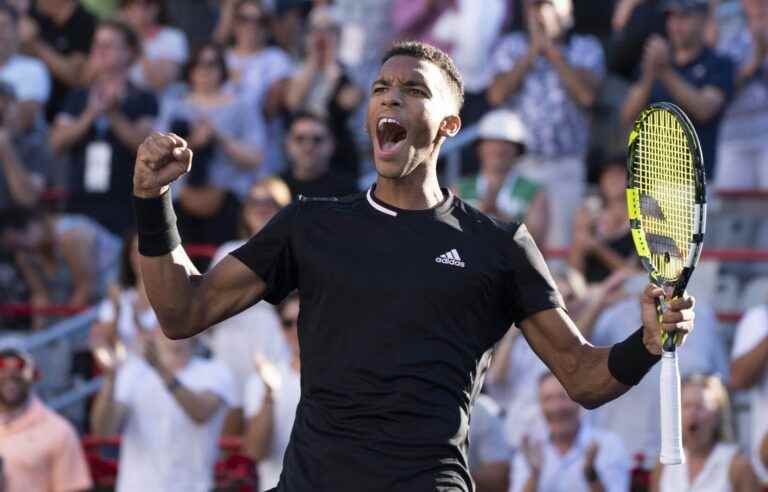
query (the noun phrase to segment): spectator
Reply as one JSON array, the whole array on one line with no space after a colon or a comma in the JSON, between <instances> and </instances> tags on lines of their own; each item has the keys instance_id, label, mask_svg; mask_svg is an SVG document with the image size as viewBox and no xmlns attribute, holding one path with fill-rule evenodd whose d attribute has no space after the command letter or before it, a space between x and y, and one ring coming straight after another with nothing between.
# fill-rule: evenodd
<instances>
[{"instance_id":1,"label":"spectator","mask_svg":"<svg viewBox=\"0 0 768 492\"><path fill-rule=\"evenodd\" d=\"M760 0L742 0L743 9L746 16L745 22L722 36L718 44L720 52L734 59L738 67L735 83L737 91L735 99L729 107L723 120L718 142L716 174L716 186L721 189L768 188L768 146L763 139L768 126L768 81L765 76L768 65L768 3Z\"/></svg>"},{"instance_id":2,"label":"spectator","mask_svg":"<svg viewBox=\"0 0 768 492\"><path fill-rule=\"evenodd\" d=\"M756 477L748 459L738 450L738 446L732 443L732 433L730 418L730 404L726 388L716 376L692 375L683 381L681 390L682 426L685 462L678 466L663 466L657 463L652 478L651 492L701 491L707 490L757 492L760 488Z\"/></svg>"},{"instance_id":3,"label":"spectator","mask_svg":"<svg viewBox=\"0 0 768 492\"><path fill-rule=\"evenodd\" d=\"M15 343L6 340L0 343L0 453L3 465L0 475L0 489L4 492L54 491L69 492L91 490L92 483L85 457L75 430L69 422L49 408L30 391L37 375L33 359Z\"/></svg>"},{"instance_id":4,"label":"spectator","mask_svg":"<svg viewBox=\"0 0 768 492\"><path fill-rule=\"evenodd\" d=\"M651 36L646 43L641 66L639 80L632 86L621 111L623 124L629 126L647 104L662 101L671 101L678 105L691 117L701 142L705 168L709 179L713 177L717 134L724 111L733 89L734 70L731 61L716 54L705 45L705 27L708 21L708 0L664 0L668 41L657 35Z\"/></svg>"},{"instance_id":5,"label":"spectator","mask_svg":"<svg viewBox=\"0 0 768 492\"><path fill-rule=\"evenodd\" d=\"M528 138L527 130L518 114L510 110L498 109L486 114L480 122L478 132L477 152L480 163L480 171L478 175L463 178L459 183L458 195L485 213L492 214L505 221L523 221L541 249L545 248L549 204L541 184L520 174L515 167L525 150Z\"/></svg>"},{"instance_id":6,"label":"spectator","mask_svg":"<svg viewBox=\"0 0 768 492\"><path fill-rule=\"evenodd\" d=\"M524 438L520 452L515 456L512 474L512 492L592 491L597 490L624 492L629 489L630 460L619 438L613 433L589 426L582 419L580 406L571 400L559 381L549 372L539 378L539 397L541 410L546 421L546 437L538 440L530 434Z\"/></svg>"},{"instance_id":7,"label":"spectator","mask_svg":"<svg viewBox=\"0 0 768 492\"><path fill-rule=\"evenodd\" d=\"M568 262L574 268L582 272L589 283L596 283L604 280L614 272L623 269L636 258L634 245L630 231L626 197L626 164L618 157L609 161L600 169L598 181L599 185L599 195L587 198L575 217L573 229L573 243L569 252Z\"/></svg>"},{"instance_id":8,"label":"spectator","mask_svg":"<svg viewBox=\"0 0 768 492\"><path fill-rule=\"evenodd\" d=\"M9 6L0 4L0 80L9 84L16 95L18 102L17 112L15 116L18 121L16 125L20 130L27 130L36 125L50 94L50 77L47 69L41 61L34 58L18 54L17 12Z\"/></svg>"},{"instance_id":9,"label":"spectator","mask_svg":"<svg viewBox=\"0 0 768 492\"><path fill-rule=\"evenodd\" d=\"M85 307L105 296L108 283L115 273L119 251L119 240L102 227L84 216L51 214L29 209L12 209L5 212L9 217L4 235L4 242L15 254L17 263L31 291L32 306L42 308L51 305L66 305L74 307ZM45 317L40 316L33 325L39 328L46 324Z\"/></svg>"},{"instance_id":10,"label":"spectator","mask_svg":"<svg viewBox=\"0 0 768 492\"><path fill-rule=\"evenodd\" d=\"M474 403L471 416L468 456L469 469L478 491L483 492L507 492L509 487L509 478L511 451L505 441L503 431L503 420L501 414L501 409L492 398L484 394L479 394Z\"/></svg>"},{"instance_id":11,"label":"spectator","mask_svg":"<svg viewBox=\"0 0 768 492\"><path fill-rule=\"evenodd\" d=\"M208 332L207 343L215 358L228 366L235 378L237 392L239 397L237 401L242 403L247 379L253 372L253 354L259 352L266 360L275 365L281 365L289 356L289 350L280 329L280 320L272 306L265 303L257 303L239 314L213 326ZM211 269L228 254L243 245L247 239L259 232L275 214L291 202L291 194L286 184L277 178L271 177L255 182L242 206L239 225L240 239L223 244L217 251L211 262ZM242 426L242 408L231 418L227 427L228 433L232 433Z\"/></svg>"},{"instance_id":12,"label":"spectator","mask_svg":"<svg viewBox=\"0 0 768 492\"><path fill-rule=\"evenodd\" d=\"M86 71L87 55L91 47L97 21L77 0L31 0L26 4L31 5L28 11L21 11L22 17L19 24L19 37L23 51L40 59L45 63L53 78L51 92L46 109L46 116L49 123L63 109L68 91L78 88L84 81L83 75Z\"/></svg>"},{"instance_id":13,"label":"spectator","mask_svg":"<svg viewBox=\"0 0 768 492\"><path fill-rule=\"evenodd\" d=\"M353 83L345 68L339 61L338 47L341 28L336 11L330 7L317 7L311 13L309 19L309 30L306 40L306 57L300 68L289 81L286 92L286 108L291 112L308 111L319 115L327 120L336 143L331 163L331 169L336 174L347 174L355 177L359 176L358 157L353 136L349 126L351 117L363 99L363 91Z\"/></svg>"},{"instance_id":14,"label":"spectator","mask_svg":"<svg viewBox=\"0 0 768 492\"><path fill-rule=\"evenodd\" d=\"M749 390L751 402L750 407L750 439L752 462L755 471L760 480L764 485L768 485L768 468L760 458L761 454L760 447L764 438L768 433L768 364L768 305L762 304L747 311L737 326L732 349L731 374L731 387L736 390Z\"/></svg>"},{"instance_id":15,"label":"spectator","mask_svg":"<svg viewBox=\"0 0 768 492\"><path fill-rule=\"evenodd\" d=\"M189 56L186 36L178 29L168 25L169 20L164 0L121 0L121 18L132 27L139 37L142 45L141 55L131 68L130 79L136 86L153 92L160 97L165 96L172 97L172 87L179 79L182 67L186 62Z\"/></svg>"},{"instance_id":16,"label":"spectator","mask_svg":"<svg viewBox=\"0 0 768 492\"><path fill-rule=\"evenodd\" d=\"M547 239L551 247L563 247L570 243L572 216L581 199L585 180L585 159L589 134L586 112L595 101L597 88L604 73L603 51L597 39L592 36L571 33L572 18L570 1L535 0L525 3L527 33L515 32L503 37L493 56L496 76L487 93L488 99L492 106L506 105L517 109L530 134L527 160L520 171L544 183L550 196L557 196L558 200L552 203L550 224Z\"/></svg>"},{"instance_id":17,"label":"spectator","mask_svg":"<svg viewBox=\"0 0 768 492\"><path fill-rule=\"evenodd\" d=\"M297 60L301 58L302 51L304 47L304 39L306 18L311 9L312 5L309 0L267 0L270 5L271 32L277 46L281 48L293 59Z\"/></svg>"},{"instance_id":18,"label":"spectator","mask_svg":"<svg viewBox=\"0 0 768 492\"><path fill-rule=\"evenodd\" d=\"M649 36L654 35L660 36L664 34L664 26L665 20L661 5L664 0L618 0L615 6L611 22L613 32L610 45L609 62L610 70L628 81L634 77L637 67L637 61L643 57L643 48Z\"/></svg>"},{"instance_id":19,"label":"spectator","mask_svg":"<svg viewBox=\"0 0 768 492\"><path fill-rule=\"evenodd\" d=\"M91 343L96 348L105 348L111 354L122 351L121 346L135 353L141 353L143 334L155 331L159 326L157 319L147 297L138 263L138 240L135 232L131 232L125 236L120 257L120 270L117 282L110 285L108 297L101 302L98 309L98 317L91 329Z\"/></svg>"},{"instance_id":20,"label":"spectator","mask_svg":"<svg viewBox=\"0 0 768 492\"><path fill-rule=\"evenodd\" d=\"M96 30L88 64L90 71L97 75L89 87L71 92L61 111L57 116L49 139L54 153L67 156L69 165L69 197L67 205L69 211L90 216L116 234L121 235L132 226L132 210L130 200L114 198L131 196L132 170L136 148L150 132L158 109L154 95L136 88L128 81L128 72L140 50L137 37L127 25L117 21L103 21Z\"/></svg>"},{"instance_id":21,"label":"spectator","mask_svg":"<svg viewBox=\"0 0 768 492\"><path fill-rule=\"evenodd\" d=\"M650 462L656 461L660 444L659 407L658 403L660 368L658 363L633 390L620 398L589 413L588 417L595 426L611 431L620 436L626 448L632 456L641 454ZM697 335L687 339L684 350L679 351L679 365L682 376L696 373L717 374L724 380L729 378L728 358L723 337L714 311L709 304L702 302L696 306L696 317ZM585 330L585 337L594 345L607 345L623 339L641 324L640 312L636 300L648 282L647 274L643 272L627 278L621 287L626 297L607 306L598 316L593 330Z\"/></svg>"},{"instance_id":22,"label":"spectator","mask_svg":"<svg viewBox=\"0 0 768 492\"><path fill-rule=\"evenodd\" d=\"M293 196L304 195L313 197L351 194L357 191L356 183L351 177L333 174L330 169L330 161L336 144L331 133L327 121L321 117L310 113L298 113L291 121L285 143L287 154L290 160L290 168L280 175L290 189Z\"/></svg>"},{"instance_id":23,"label":"spectator","mask_svg":"<svg viewBox=\"0 0 768 492\"><path fill-rule=\"evenodd\" d=\"M275 366L257 355L256 360L258 372L249 378L245 392L245 415L248 421L244 444L247 454L258 462L259 480L259 490L264 491L276 486L282 470L283 456L289 441L300 396L300 366L298 333L299 325L299 295L295 293L286 298L278 309L283 328L283 333L290 349L290 360Z\"/></svg>"},{"instance_id":24,"label":"spectator","mask_svg":"<svg viewBox=\"0 0 768 492\"><path fill-rule=\"evenodd\" d=\"M235 391L231 375L223 365L194 356L195 339L169 340L157 329L146 341L143 358L138 356L129 357L122 366L101 365L104 381L91 409L91 428L96 435L107 436L118 434L122 436L116 492L181 490L193 492L207 492L212 489L214 464L217 456L219 439L227 409L234 401Z\"/></svg>"},{"instance_id":25,"label":"spectator","mask_svg":"<svg viewBox=\"0 0 768 492\"><path fill-rule=\"evenodd\" d=\"M239 0L224 3L215 39L220 45L225 45L232 39L234 44L226 50L226 58L229 76L228 83L240 94L252 98L259 108L264 104L263 99L269 88L277 81L288 78L293 68L293 61L281 48L268 45L269 37L269 18L258 0Z\"/></svg>"},{"instance_id":26,"label":"spectator","mask_svg":"<svg viewBox=\"0 0 768 492\"><path fill-rule=\"evenodd\" d=\"M48 148L44 125L39 121L25 129L20 126L23 122L16 117L19 104L13 87L0 80L0 210L11 207L35 207L43 191L54 179L52 157Z\"/></svg>"}]
</instances>

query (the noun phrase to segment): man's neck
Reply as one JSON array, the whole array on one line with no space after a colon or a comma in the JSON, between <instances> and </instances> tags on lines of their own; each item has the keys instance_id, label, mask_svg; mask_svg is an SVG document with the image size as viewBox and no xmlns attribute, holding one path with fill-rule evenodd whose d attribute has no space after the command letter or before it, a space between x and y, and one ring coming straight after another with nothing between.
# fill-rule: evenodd
<instances>
[{"instance_id":1,"label":"man's neck","mask_svg":"<svg viewBox=\"0 0 768 492\"><path fill-rule=\"evenodd\" d=\"M22 404L16 407L8 407L4 405L0 404L0 425L7 425L25 413L32 399L29 396Z\"/></svg>"},{"instance_id":2,"label":"man's neck","mask_svg":"<svg viewBox=\"0 0 768 492\"><path fill-rule=\"evenodd\" d=\"M435 207L443 201L444 195L440 187L435 170L435 164L423 163L409 175L401 178L394 178L378 177L374 193L377 199L396 208L407 210L422 210Z\"/></svg>"},{"instance_id":3,"label":"man's neck","mask_svg":"<svg viewBox=\"0 0 768 492\"><path fill-rule=\"evenodd\" d=\"M704 48L704 44L699 44L688 47L680 47L674 51L674 60L676 65L680 66L684 66L688 64L699 56L701 52Z\"/></svg>"},{"instance_id":4,"label":"man's neck","mask_svg":"<svg viewBox=\"0 0 768 492\"><path fill-rule=\"evenodd\" d=\"M578 428L573 432L569 433L557 434L552 434L550 438L551 438L552 445L556 448L561 455L565 455L572 447L576 440L578 433Z\"/></svg>"}]
</instances>

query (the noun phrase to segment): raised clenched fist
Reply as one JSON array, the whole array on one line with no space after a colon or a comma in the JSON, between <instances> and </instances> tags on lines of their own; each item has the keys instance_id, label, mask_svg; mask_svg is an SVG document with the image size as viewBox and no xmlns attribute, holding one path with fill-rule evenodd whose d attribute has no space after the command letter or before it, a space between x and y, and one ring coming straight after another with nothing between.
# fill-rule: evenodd
<instances>
[{"instance_id":1,"label":"raised clenched fist","mask_svg":"<svg viewBox=\"0 0 768 492\"><path fill-rule=\"evenodd\" d=\"M192 152L187 146L187 141L172 133L163 133L155 132L146 138L137 151L133 182L133 192L135 196L142 198L151 198L159 196L166 191L169 184L188 172L191 168Z\"/></svg>"}]
</instances>

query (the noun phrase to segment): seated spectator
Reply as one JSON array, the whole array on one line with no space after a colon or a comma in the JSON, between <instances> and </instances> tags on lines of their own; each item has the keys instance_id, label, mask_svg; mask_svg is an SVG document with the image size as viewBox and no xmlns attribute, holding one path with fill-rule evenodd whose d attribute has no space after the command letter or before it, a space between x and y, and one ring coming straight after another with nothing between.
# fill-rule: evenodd
<instances>
[{"instance_id":1,"label":"seated spectator","mask_svg":"<svg viewBox=\"0 0 768 492\"><path fill-rule=\"evenodd\" d=\"M470 472L478 491L487 492L507 492L509 487L509 479L511 451L504 438L502 410L492 398L484 394L479 394L473 405L469 435L468 462Z\"/></svg>"},{"instance_id":2,"label":"seated spectator","mask_svg":"<svg viewBox=\"0 0 768 492\"><path fill-rule=\"evenodd\" d=\"M123 198L131 196L133 167L136 148L152 130L153 120L157 113L157 103L154 96L133 86L128 79L129 70L139 53L138 38L128 26L118 21L103 21L96 30L88 64L89 68L96 76L87 88L72 91L55 120L50 137L51 146L54 152L68 158L69 192L67 211L83 214L96 220L116 234L121 235L131 227L133 213L130 200Z\"/></svg>"},{"instance_id":3,"label":"seated spectator","mask_svg":"<svg viewBox=\"0 0 768 492\"><path fill-rule=\"evenodd\" d=\"M541 410L546 422L546 428L542 436L527 435L523 440L520 450L515 457L511 479L513 492L530 491L545 492L603 490L607 492L626 492L629 488L630 460L618 436L610 432L589 426L582 417L580 405L571 400L559 381L549 372L539 378L539 398Z\"/></svg>"},{"instance_id":4,"label":"seated spectator","mask_svg":"<svg viewBox=\"0 0 768 492\"><path fill-rule=\"evenodd\" d=\"M85 491L91 489L92 483L86 460L76 431L69 422L49 408L31 392L32 386L37 376L33 358L16 344L7 340L0 341L0 454L3 464L0 473L0 490L5 492L54 491Z\"/></svg>"},{"instance_id":5,"label":"seated spectator","mask_svg":"<svg viewBox=\"0 0 768 492\"><path fill-rule=\"evenodd\" d=\"M290 80L287 87L285 97L287 110L292 113L305 111L320 115L327 120L336 143L331 163L331 170L337 174L348 174L355 177L359 175L357 150L350 127L350 120L363 99L363 91L353 83L345 69L339 61L339 42L341 26L336 11L329 7L320 7L313 10L309 18L309 30L306 40L306 56L300 67Z\"/></svg>"},{"instance_id":6,"label":"seated spectator","mask_svg":"<svg viewBox=\"0 0 768 492\"><path fill-rule=\"evenodd\" d=\"M611 431L620 436L626 448L632 456L642 454L648 463L652 463L657 459L660 445L659 408L658 398L659 390L660 364L656 364L641 382L621 397L590 412L587 416L595 426ZM713 308L706 301L696 305L696 335L686 339L684 349L679 351L679 366L682 376L698 373L715 374L727 381L729 376L728 359L725 341ZM620 287L625 293L625 297L605 307L599 315L593 329L581 326L586 339L597 346L609 346L624 339L641 325L640 309L636 299L642 292L649 280L646 272L636 274L627 278ZM634 416L628 420L627 415Z\"/></svg>"},{"instance_id":7,"label":"seated spectator","mask_svg":"<svg viewBox=\"0 0 768 492\"><path fill-rule=\"evenodd\" d=\"M136 353L141 353L144 334L154 332L159 325L144 288L139 262L138 241L135 231L126 236L122 249L117 282L110 285L107 298L102 301L99 306L97 319L91 329L91 344L96 348L106 349L108 354L114 356L115 352L120 352L126 349Z\"/></svg>"},{"instance_id":8,"label":"seated spectator","mask_svg":"<svg viewBox=\"0 0 768 492\"><path fill-rule=\"evenodd\" d=\"M213 488L213 473L218 451L218 443L227 410L234 402L235 390L231 375L222 364L194 356L196 339L168 340L159 329L146 339L143 356L130 356L122 366L103 364L104 359L98 359L105 379L91 409L91 427L94 434L102 436L118 435L122 436L116 488L117 492L182 490L193 492L207 492Z\"/></svg>"},{"instance_id":9,"label":"seated spectator","mask_svg":"<svg viewBox=\"0 0 768 492\"><path fill-rule=\"evenodd\" d=\"M768 126L768 80L764 77L768 66L768 3L761 0L741 0L746 19L730 31L722 34L718 43L718 51L734 60L738 67L735 80L736 94L724 117L718 143L715 187L722 189L768 188L768 145L764 139Z\"/></svg>"},{"instance_id":10,"label":"seated spectator","mask_svg":"<svg viewBox=\"0 0 768 492\"><path fill-rule=\"evenodd\" d=\"M258 463L259 491L266 491L277 485L282 470L283 456L289 441L300 396L300 363L298 333L299 311L299 298L296 292L286 298L278 308L285 338L290 349L290 358L277 365L271 363L257 354L256 360L257 370L249 379L246 386L244 407L247 424L244 445L247 454Z\"/></svg>"},{"instance_id":11,"label":"seated spectator","mask_svg":"<svg viewBox=\"0 0 768 492\"><path fill-rule=\"evenodd\" d=\"M266 303L259 302L237 315L212 326L207 332L206 343L213 353L213 357L228 366L234 376L238 395L238 402L242 402L247 379L254 372L253 354L257 352L273 365L280 365L289 358L289 350L280 329L280 320L273 307ZM277 178L266 178L255 182L241 208L239 229L240 239L223 244L217 251L211 262L211 269L228 254L243 245L247 239L258 233L277 212L291 202L291 194L286 184ZM238 407L238 412L229 419L226 429L227 433L242 433L237 431L242 425L242 409Z\"/></svg>"},{"instance_id":12,"label":"seated spectator","mask_svg":"<svg viewBox=\"0 0 768 492\"><path fill-rule=\"evenodd\" d=\"M51 86L50 76L46 67L41 61L35 58L18 54L17 12L9 6L0 4L0 81L6 82L12 87L18 102L17 110L15 117L17 121L16 126L21 130L26 130L38 124L38 120L42 115L42 109L47 102L50 94Z\"/></svg>"},{"instance_id":13,"label":"seated spectator","mask_svg":"<svg viewBox=\"0 0 768 492\"><path fill-rule=\"evenodd\" d=\"M600 193L596 196L588 197L576 215L573 227L574 235L567 262L575 269L582 272L589 283L602 282L614 272L627 267L629 263L634 263L636 258L635 250L630 230L626 197L626 164L617 158L605 164L600 170L598 180Z\"/></svg>"},{"instance_id":14,"label":"seated spectator","mask_svg":"<svg viewBox=\"0 0 768 492\"><path fill-rule=\"evenodd\" d=\"M165 2L161 0L120 0L120 17L134 29L140 39L142 48L140 57L134 64L130 73L130 80L137 86L153 92L160 98L172 97L173 86L180 78L182 68L189 56L186 36L182 31L169 25Z\"/></svg>"},{"instance_id":15,"label":"seated spectator","mask_svg":"<svg viewBox=\"0 0 768 492\"><path fill-rule=\"evenodd\" d=\"M326 120L319 116L309 113L297 113L290 123L285 143L286 152L289 159L289 169L280 175L288 186L293 196L303 195L312 197L323 196L341 196L358 191L356 181L347 175L338 175L333 173L329 167L336 143Z\"/></svg>"},{"instance_id":16,"label":"seated spectator","mask_svg":"<svg viewBox=\"0 0 768 492\"><path fill-rule=\"evenodd\" d=\"M21 17L18 30L22 51L36 57L44 62L52 76L52 86L46 109L47 121L52 122L55 116L63 110L69 91L79 88L85 81L84 74L96 72L86 70L88 55L97 24L97 19L84 8L78 0L36 0L26 2L28 9L20 10Z\"/></svg>"},{"instance_id":17,"label":"seated spectator","mask_svg":"<svg viewBox=\"0 0 768 492\"><path fill-rule=\"evenodd\" d=\"M705 168L709 179L713 178L718 130L728 101L733 92L734 70L731 60L716 54L705 45L705 28L709 19L708 0L665 0L663 4L666 17L667 40L657 35L651 36L646 42L638 81L632 86L621 111L621 117L624 124L628 127L648 104L663 101L670 101L681 107L691 119L700 139Z\"/></svg>"},{"instance_id":18,"label":"seated spectator","mask_svg":"<svg viewBox=\"0 0 768 492\"><path fill-rule=\"evenodd\" d=\"M37 204L42 193L54 180L53 175L54 171L52 157L47 144L47 137L42 120L25 129L19 125L23 122L15 116L19 105L14 88L5 82L0 81L0 210L11 207L33 207Z\"/></svg>"},{"instance_id":19,"label":"seated spectator","mask_svg":"<svg viewBox=\"0 0 768 492\"><path fill-rule=\"evenodd\" d=\"M504 221L523 221L541 250L545 247L548 217L548 201L541 184L520 174L515 167L525 150L528 137L526 129L516 112L500 109L486 114L480 122L478 131L477 152L480 163L479 175L463 178L458 184L458 195L483 212L495 216Z\"/></svg>"},{"instance_id":20,"label":"seated spectator","mask_svg":"<svg viewBox=\"0 0 768 492\"><path fill-rule=\"evenodd\" d=\"M766 454L761 452L761 444L768 432L768 305L762 304L747 311L737 325L733 343L731 366L731 387L735 390L749 390L750 400L750 421L749 428L751 448L750 453L754 470L763 485L768 487L768 464L764 459Z\"/></svg>"},{"instance_id":21,"label":"seated spectator","mask_svg":"<svg viewBox=\"0 0 768 492\"><path fill-rule=\"evenodd\" d=\"M51 214L29 209L12 209L5 212L7 216L4 244L15 253L16 261L31 292L32 307L43 308L50 305L66 305L74 307L85 307L101 299L106 293L108 283L116 271L119 252L119 240L100 225L84 216ZM39 316L34 324L37 329L47 324L45 316Z\"/></svg>"},{"instance_id":22,"label":"seated spectator","mask_svg":"<svg viewBox=\"0 0 768 492\"><path fill-rule=\"evenodd\" d=\"M670 492L706 490L729 491L758 491L760 487L749 461L732 441L732 432L730 418L730 404L727 391L719 378L713 376L691 375L683 381L681 391L682 419L682 435L686 462L678 466L664 466L657 464L652 475L651 492Z\"/></svg>"},{"instance_id":23,"label":"seated spectator","mask_svg":"<svg viewBox=\"0 0 768 492\"><path fill-rule=\"evenodd\" d=\"M585 182L585 160L589 135L587 111L595 102L597 89L604 74L604 59L601 45L594 36L575 34L570 30L573 22L571 0L525 2L527 32L514 32L502 38L492 58L496 76L486 95L492 106L506 105L518 111L530 134L527 159L521 166L522 173L544 183L549 196L558 198L551 203L550 220L547 240L550 247L561 248L570 243L573 214L581 201Z\"/></svg>"}]
</instances>

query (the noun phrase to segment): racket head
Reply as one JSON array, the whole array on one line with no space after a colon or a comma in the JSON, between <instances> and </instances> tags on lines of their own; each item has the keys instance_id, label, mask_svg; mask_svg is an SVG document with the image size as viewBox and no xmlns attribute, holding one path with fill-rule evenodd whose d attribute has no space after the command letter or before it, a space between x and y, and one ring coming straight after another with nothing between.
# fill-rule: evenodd
<instances>
[{"instance_id":1,"label":"racket head","mask_svg":"<svg viewBox=\"0 0 768 492\"><path fill-rule=\"evenodd\" d=\"M706 227L706 180L700 143L692 123L680 108L669 102L651 104L637 118L629 137L627 166L628 170L627 200L631 231L636 250L653 282L661 286L673 286L676 297L682 294L699 259Z\"/></svg>"}]
</instances>

